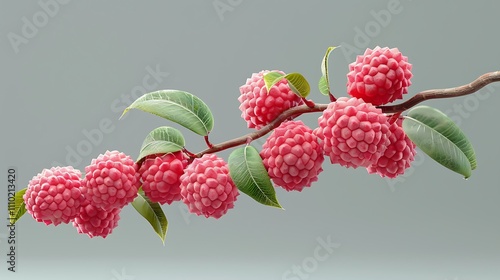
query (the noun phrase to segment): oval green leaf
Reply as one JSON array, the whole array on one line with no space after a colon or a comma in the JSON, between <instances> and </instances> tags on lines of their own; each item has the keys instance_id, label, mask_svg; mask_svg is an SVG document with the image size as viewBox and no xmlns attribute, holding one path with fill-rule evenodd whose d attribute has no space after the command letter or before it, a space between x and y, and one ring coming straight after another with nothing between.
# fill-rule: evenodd
<instances>
[{"instance_id":1,"label":"oval green leaf","mask_svg":"<svg viewBox=\"0 0 500 280\"><path fill-rule=\"evenodd\" d=\"M206 104L202 100L190 93L184 91L174 90L161 90L145 94L137 99L128 107L124 111L120 118L124 116L130 109L138 109L161 117L177 123L190 130L202 136L207 136L213 128L214 122L212 113Z\"/></svg>"},{"instance_id":2,"label":"oval green leaf","mask_svg":"<svg viewBox=\"0 0 500 280\"><path fill-rule=\"evenodd\" d=\"M137 212L147 220L153 228L156 233L160 238L164 245L168 227L168 222L166 217L159 203L155 203L151 202L149 198L145 194L141 187L138 192L138 195L131 204L137 211Z\"/></svg>"},{"instance_id":3,"label":"oval green leaf","mask_svg":"<svg viewBox=\"0 0 500 280\"><path fill-rule=\"evenodd\" d=\"M268 92L269 92L272 86L273 86L285 77L285 75L283 75L277 72L271 72L267 73L263 76L267 91Z\"/></svg>"},{"instance_id":4,"label":"oval green leaf","mask_svg":"<svg viewBox=\"0 0 500 280\"><path fill-rule=\"evenodd\" d=\"M272 86L273 86L277 83L283 79L286 79L290 88L293 92L299 96L304 98L308 96L310 92L310 86L306 78L301 74L296 72L283 75L277 72L270 72L264 75L264 79L268 93Z\"/></svg>"},{"instance_id":5,"label":"oval green leaf","mask_svg":"<svg viewBox=\"0 0 500 280\"><path fill-rule=\"evenodd\" d=\"M430 126L437 131L454 143L467 157L470 163L472 171L477 168L477 162L475 152L473 147L471 143L460 128L447 116L442 112L434 108L427 106L418 106L409 111L408 116L418 119Z\"/></svg>"},{"instance_id":6,"label":"oval green leaf","mask_svg":"<svg viewBox=\"0 0 500 280\"><path fill-rule=\"evenodd\" d=\"M24 201L23 196L28 188L25 188L21 190L17 192L16 191L14 204L15 206L13 210L12 211L9 207L9 221L11 224L15 224L26 212L25 202Z\"/></svg>"},{"instance_id":7,"label":"oval green leaf","mask_svg":"<svg viewBox=\"0 0 500 280\"><path fill-rule=\"evenodd\" d=\"M328 81L326 77L327 76L322 76L319 81L318 84L319 91L324 95L328 96L330 93L330 89Z\"/></svg>"},{"instance_id":8,"label":"oval green leaf","mask_svg":"<svg viewBox=\"0 0 500 280\"><path fill-rule=\"evenodd\" d=\"M329 56L332 51L338 47L329 47L327 50L325 55L322 60L321 65L322 76L319 81L318 86L321 93L328 96L330 93L330 89L328 71L328 62Z\"/></svg>"},{"instance_id":9,"label":"oval green leaf","mask_svg":"<svg viewBox=\"0 0 500 280\"><path fill-rule=\"evenodd\" d=\"M436 109L426 106L419 106L409 111L408 115L403 119L403 129L410 139L424 152L439 163L453 171L463 175L466 178L470 177L472 168L475 167L475 154L469 141L455 123L443 113Z\"/></svg>"},{"instance_id":10,"label":"oval green leaf","mask_svg":"<svg viewBox=\"0 0 500 280\"><path fill-rule=\"evenodd\" d=\"M144 158L149 155L170 153L179 151L183 149L185 145L185 140L181 132L175 128L166 126L162 126L155 129L149 133L143 142L137 162L140 162Z\"/></svg>"},{"instance_id":11,"label":"oval green leaf","mask_svg":"<svg viewBox=\"0 0 500 280\"><path fill-rule=\"evenodd\" d=\"M309 95L310 91L310 86L307 80L302 74L298 73L292 73L285 75L286 80L287 79L289 87L299 96L303 98L305 98Z\"/></svg>"},{"instance_id":12,"label":"oval green leaf","mask_svg":"<svg viewBox=\"0 0 500 280\"><path fill-rule=\"evenodd\" d=\"M229 172L232 179L238 189L252 198L256 201L264 205L280 208L282 208L277 199L274 187L273 187L266 169L258 152L254 147L247 145L248 146L238 148L231 153L228 159Z\"/></svg>"}]
</instances>

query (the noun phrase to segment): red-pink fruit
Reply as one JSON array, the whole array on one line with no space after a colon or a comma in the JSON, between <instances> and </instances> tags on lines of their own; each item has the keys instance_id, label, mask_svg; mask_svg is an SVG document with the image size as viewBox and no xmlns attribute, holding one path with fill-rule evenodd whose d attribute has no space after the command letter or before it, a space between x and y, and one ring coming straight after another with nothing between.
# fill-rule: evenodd
<instances>
[{"instance_id":1,"label":"red-pink fruit","mask_svg":"<svg viewBox=\"0 0 500 280\"><path fill-rule=\"evenodd\" d=\"M377 46L372 50L367 48L363 55L357 56L357 60L349 65L347 88L348 93L353 97L362 98L365 102L370 103L376 106L385 104L393 101L397 99L402 99L403 95L408 92L408 88L411 84L412 72L411 74L412 65L408 62L408 58L405 56L396 48L389 49L388 47L381 48Z\"/></svg>"},{"instance_id":2,"label":"red-pink fruit","mask_svg":"<svg viewBox=\"0 0 500 280\"><path fill-rule=\"evenodd\" d=\"M117 227L120 218L119 213L121 212L121 208L114 208L109 210L105 210L94 206L87 201L81 208L79 213L73 221L73 226L77 229L78 233L87 234L91 238L98 236L105 238L107 235L111 234L114 228Z\"/></svg>"},{"instance_id":3,"label":"red-pink fruit","mask_svg":"<svg viewBox=\"0 0 500 280\"><path fill-rule=\"evenodd\" d=\"M404 132L402 126L402 120L398 120L397 122L392 123L389 128L390 132L389 139L390 143L382 156L378 160L377 162L369 166L366 170L371 174L376 173L383 177L395 178L399 175L404 174L405 170L410 167L411 162L413 162L416 154L415 144L412 142Z\"/></svg>"},{"instance_id":4,"label":"red-pink fruit","mask_svg":"<svg viewBox=\"0 0 500 280\"><path fill-rule=\"evenodd\" d=\"M181 194L183 198L183 202L187 205L190 212L199 215L203 215L206 217L212 217L217 219L226 214L229 209L232 209L239 193L230 176L227 164L223 159L218 157L214 154L206 154L199 158L194 159L192 163L188 165L184 173L181 177Z\"/></svg>"},{"instance_id":5,"label":"red-pink fruit","mask_svg":"<svg viewBox=\"0 0 500 280\"><path fill-rule=\"evenodd\" d=\"M302 103L301 98L292 91L289 86L287 81L284 79L275 84L268 92L266 88L263 76L271 71L264 70L258 73L254 73L251 77L247 79L246 84L240 87L240 95L238 99L240 103L239 109L242 111L241 117L246 120L248 127L259 129L272 121L280 114L284 111L290 108L298 105ZM281 71L273 71L281 74L285 74Z\"/></svg>"},{"instance_id":6,"label":"red-pink fruit","mask_svg":"<svg viewBox=\"0 0 500 280\"><path fill-rule=\"evenodd\" d=\"M174 201L181 200L180 189L180 176L183 174L188 162L186 157L182 151L173 153L169 153L161 155L154 155L146 158L139 169L140 176L142 180L142 188L144 191L146 196L153 202L157 202L161 204L170 204Z\"/></svg>"},{"instance_id":7,"label":"red-pink fruit","mask_svg":"<svg viewBox=\"0 0 500 280\"><path fill-rule=\"evenodd\" d=\"M93 206L107 210L115 208L121 208L133 201L137 195L138 189L140 183L139 179L138 166L131 157L123 153L116 151L106 151L106 153L100 155L95 159L93 159L90 165L85 168L86 175L83 180L82 191Z\"/></svg>"},{"instance_id":8,"label":"red-pink fruit","mask_svg":"<svg viewBox=\"0 0 500 280\"><path fill-rule=\"evenodd\" d=\"M30 180L26 191L23 197L26 207L27 212L31 214L34 219L39 222L43 222L48 225L53 224L56 226L61 223L68 223L77 215L84 200L84 197L81 192L81 172L70 166L66 167L53 167L49 169L44 169Z\"/></svg>"},{"instance_id":9,"label":"red-pink fruit","mask_svg":"<svg viewBox=\"0 0 500 280\"><path fill-rule=\"evenodd\" d=\"M389 142L388 138L389 126L388 120L385 114L379 109L369 103L365 103L362 99L342 97L331 103L318 119L319 127L314 130L314 132L322 142L322 146L325 154L329 156L332 164L337 163L343 166L356 168L360 166L366 167L377 161L385 151Z\"/></svg>"},{"instance_id":10,"label":"red-pink fruit","mask_svg":"<svg viewBox=\"0 0 500 280\"><path fill-rule=\"evenodd\" d=\"M321 166L324 160L323 151L318 142L317 137L310 128L301 121L285 121L273 131L264 144L260 154L271 179L278 186L282 187L288 191L301 191L305 187L310 187L312 183L317 181L319 173L323 170Z\"/></svg>"}]
</instances>

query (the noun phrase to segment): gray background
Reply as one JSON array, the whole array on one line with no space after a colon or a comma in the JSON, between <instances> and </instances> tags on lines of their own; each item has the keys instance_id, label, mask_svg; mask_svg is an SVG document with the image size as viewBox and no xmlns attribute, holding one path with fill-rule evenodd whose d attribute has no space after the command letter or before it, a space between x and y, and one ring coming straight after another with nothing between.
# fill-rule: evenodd
<instances>
[{"instance_id":1,"label":"gray background","mask_svg":"<svg viewBox=\"0 0 500 280\"><path fill-rule=\"evenodd\" d=\"M120 99L139 91L149 67L166 72L151 89L181 89L197 95L213 109L216 125L211 136L215 143L249 132L238 108L238 89L252 73L265 69L304 73L314 87L312 98L319 102L328 102L316 89L321 59L327 47L333 45L354 46L358 55L367 47L382 46L398 47L414 66L410 96L422 90L462 85L489 71L500 70L499 39L498 35L500 1L400 1L397 12L382 27L373 16L395 1L302 1L198 0L194 1L70 1L58 4L58 10L43 23L43 8L36 1L2 1L0 35L1 63L2 179L5 183L7 166L18 167L18 189L24 188L32 176L56 163L66 164L68 152L87 139L83 132L98 129L101 121L110 120L112 129L73 165L82 170L91 160L107 150L119 150L136 157L143 138L155 127L172 123L139 111L131 111L126 118L119 120L120 110L129 103ZM500 191L497 159L500 155L495 114L499 102L500 84L474 97L430 101L425 103L447 112L458 122L477 149L478 168L467 181L421 154L408 174L395 181L389 181L360 169L354 170L326 164L318 182L301 193L276 192L285 211L259 205L244 195L240 195L234 209L219 220L187 215L182 202L164 207L170 225L165 247L144 220L129 206L123 210L118 228L105 240L79 235L70 225L46 226L25 215L18 223L18 273L7 273L5 261L0 262L0 275L13 279L216 279L394 279L462 280L500 279ZM332 54L330 64L333 92L344 97L347 66L355 58L339 49ZM319 239L329 239L341 245L329 253L327 260L313 260ZM184 129L189 149L196 151L203 149L203 140ZM34 34L23 35L24 17L32 23L35 14L40 26ZM6 219L6 187L1 192L1 221ZM0 234L2 261L6 253L6 231L3 225ZM13 33L26 38L16 49L8 39ZM366 26L371 34L365 43L355 36ZM308 273L302 275L286 274L295 264ZM313 127L319 114L299 117ZM229 5L224 13L217 12L213 2ZM228 151L219 154L227 159Z\"/></svg>"}]
</instances>

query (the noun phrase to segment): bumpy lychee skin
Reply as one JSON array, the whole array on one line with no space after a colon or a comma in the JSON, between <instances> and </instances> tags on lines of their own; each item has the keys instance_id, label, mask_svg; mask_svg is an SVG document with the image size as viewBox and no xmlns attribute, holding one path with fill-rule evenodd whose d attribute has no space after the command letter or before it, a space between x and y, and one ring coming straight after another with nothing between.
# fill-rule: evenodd
<instances>
[{"instance_id":1,"label":"bumpy lychee skin","mask_svg":"<svg viewBox=\"0 0 500 280\"><path fill-rule=\"evenodd\" d=\"M106 153L100 155L95 159L93 159L90 165L85 167L86 174L83 180L82 191L93 206L108 210L115 208L121 208L133 201L137 194L138 188L140 183L138 169L137 165L131 157L123 153L116 151L106 151Z\"/></svg>"},{"instance_id":2,"label":"bumpy lychee skin","mask_svg":"<svg viewBox=\"0 0 500 280\"><path fill-rule=\"evenodd\" d=\"M246 84L240 87L240 95L238 99L241 103L239 108L242 112L241 117L246 120L248 127L258 129L266 125L273 120L284 111L292 107L294 107L302 103L301 98L292 91L289 86L287 81L284 79L275 84L268 92L266 88L263 76L271 71L264 70L258 73L254 73L251 77L247 79ZM285 74L281 71L274 71L283 74Z\"/></svg>"},{"instance_id":3,"label":"bumpy lychee skin","mask_svg":"<svg viewBox=\"0 0 500 280\"><path fill-rule=\"evenodd\" d=\"M362 99L342 97L335 102L331 102L323 113L318 119L319 126L314 131L321 141L322 146L325 154L329 156L332 164L338 163L342 166L356 168L361 166L367 167L378 160L385 151L389 143L388 134L390 125L386 116L381 110L369 103L365 103Z\"/></svg>"},{"instance_id":4,"label":"bumpy lychee skin","mask_svg":"<svg viewBox=\"0 0 500 280\"><path fill-rule=\"evenodd\" d=\"M310 187L312 183L317 181L319 173L323 171L322 164L324 160L323 151L318 141L317 137L310 128L301 121L286 121L276 128L266 140L260 153L268 173L274 184L283 188L288 191L302 191L304 187Z\"/></svg>"},{"instance_id":5,"label":"bumpy lychee skin","mask_svg":"<svg viewBox=\"0 0 500 280\"><path fill-rule=\"evenodd\" d=\"M389 49L388 47L381 48L377 46L373 49L367 49L363 55L357 56L357 60L349 65L347 88L348 93L353 97L362 98L365 102L370 103L376 106L385 104L393 101L397 99L402 99L403 95L408 92L408 88L411 84L412 72L411 74L412 65L408 62L408 58L405 56L396 48Z\"/></svg>"},{"instance_id":6,"label":"bumpy lychee skin","mask_svg":"<svg viewBox=\"0 0 500 280\"><path fill-rule=\"evenodd\" d=\"M52 224L56 226L61 223L68 223L79 213L81 205L84 201L84 197L81 191L81 172L70 166L66 167L53 167L49 169L43 169L43 171L35 176L29 181L27 189L23 197L26 206L27 212L31 214L36 221L43 222L48 225Z\"/></svg>"},{"instance_id":7,"label":"bumpy lychee skin","mask_svg":"<svg viewBox=\"0 0 500 280\"><path fill-rule=\"evenodd\" d=\"M73 221L73 226L77 229L78 233L87 234L91 238L99 236L105 238L112 233L113 229L116 228L120 219L119 213L121 212L121 208L115 208L108 210L104 210L100 208L94 206L87 201L81 208L79 213Z\"/></svg>"},{"instance_id":8,"label":"bumpy lychee skin","mask_svg":"<svg viewBox=\"0 0 500 280\"><path fill-rule=\"evenodd\" d=\"M147 197L153 202L157 202L161 204L171 204L172 202L181 200L180 187L180 177L183 173L188 163L187 158L182 151L173 153L169 153L161 155L155 155L146 158L139 169L142 182L142 187Z\"/></svg>"},{"instance_id":9,"label":"bumpy lychee skin","mask_svg":"<svg viewBox=\"0 0 500 280\"><path fill-rule=\"evenodd\" d=\"M229 170L227 164L223 159L218 157L214 154L204 154L201 158L197 158L186 168L185 172L181 177L181 194L183 198L183 202L187 205L190 212L195 214L218 219L224 215L230 209L232 209L239 193L232 180L229 174Z\"/></svg>"},{"instance_id":10,"label":"bumpy lychee skin","mask_svg":"<svg viewBox=\"0 0 500 280\"><path fill-rule=\"evenodd\" d=\"M379 158L377 162L369 166L366 170L371 174L376 173L383 177L394 178L404 173L406 169L410 167L411 162L413 162L416 154L416 146L408 137L403 130L402 126L402 121L401 119L396 122L392 123L389 128L390 132L389 139L390 143L382 156Z\"/></svg>"}]
</instances>

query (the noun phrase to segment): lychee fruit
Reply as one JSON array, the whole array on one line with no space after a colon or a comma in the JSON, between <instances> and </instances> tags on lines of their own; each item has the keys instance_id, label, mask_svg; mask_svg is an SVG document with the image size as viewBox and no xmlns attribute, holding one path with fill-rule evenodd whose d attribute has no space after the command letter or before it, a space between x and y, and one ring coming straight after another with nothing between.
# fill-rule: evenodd
<instances>
[{"instance_id":1,"label":"lychee fruit","mask_svg":"<svg viewBox=\"0 0 500 280\"><path fill-rule=\"evenodd\" d=\"M227 163L221 158L213 154L204 154L202 157L194 159L187 167L184 174L180 177L181 183L181 193L184 203L187 205L190 212L199 215L203 215L206 217L212 217L217 219L226 214L229 209L232 209L239 193L230 176Z\"/></svg>"},{"instance_id":2,"label":"lychee fruit","mask_svg":"<svg viewBox=\"0 0 500 280\"><path fill-rule=\"evenodd\" d=\"M318 180L318 176L322 170L322 164L324 160L323 151L321 146L318 142L317 136L313 134L313 130L307 126L301 121L287 121L280 124L271 134L266 140L260 153L268 173L274 184L283 188L288 191L301 191L305 187L310 187L312 183Z\"/></svg>"},{"instance_id":3,"label":"lychee fruit","mask_svg":"<svg viewBox=\"0 0 500 280\"><path fill-rule=\"evenodd\" d=\"M91 238L98 236L105 238L112 233L113 229L116 228L120 219L119 213L121 212L121 208L114 208L109 210L105 210L101 208L93 206L87 199L84 205L82 206L78 215L74 218L73 222L73 226L77 229L78 233L87 234Z\"/></svg>"},{"instance_id":4,"label":"lychee fruit","mask_svg":"<svg viewBox=\"0 0 500 280\"><path fill-rule=\"evenodd\" d=\"M384 153L389 143L388 134L390 125L386 116L382 111L371 104L363 101L363 99L342 97L329 104L318 119L318 127L313 131L319 138L325 154L329 156L332 164L338 163L342 166L356 168L360 166L367 167L378 160Z\"/></svg>"},{"instance_id":5,"label":"lychee fruit","mask_svg":"<svg viewBox=\"0 0 500 280\"><path fill-rule=\"evenodd\" d=\"M401 53L397 48L393 48L389 49L388 47L381 48L377 46L373 50L368 48L363 55L357 56L356 61L349 65L349 71L347 75L347 92L353 97L362 98L366 103L371 103L376 106L385 104L393 101L397 99L402 99L404 94L408 93L408 88L411 84L412 72L411 74L412 65L408 62L408 58Z\"/></svg>"},{"instance_id":6,"label":"lychee fruit","mask_svg":"<svg viewBox=\"0 0 500 280\"><path fill-rule=\"evenodd\" d=\"M68 223L79 213L81 205L85 200L80 188L82 183L81 178L81 172L71 166L63 167L58 166L43 170L29 181L27 189L23 197L26 207L27 212L31 214L36 221L43 222L48 225L53 224L56 226L61 223Z\"/></svg>"},{"instance_id":7,"label":"lychee fruit","mask_svg":"<svg viewBox=\"0 0 500 280\"><path fill-rule=\"evenodd\" d=\"M170 204L174 201L181 200L180 187L180 177L183 173L188 163L187 158L181 150L179 152L148 156L143 162L140 167L139 170L142 182L142 188L144 191L146 196L153 202L157 202L161 204Z\"/></svg>"},{"instance_id":8,"label":"lychee fruit","mask_svg":"<svg viewBox=\"0 0 500 280\"><path fill-rule=\"evenodd\" d=\"M106 151L105 154L101 154L97 158L92 160L90 165L85 167L86 174L83 180L82 191L93 206L107 210L115 208L121 208L133 201L137 195L138 189L140 183L138 170L138 166L131 157L123 153L116 151Z\"/></svg>"},{"instance_id":9,"label":"lychee fruit","mask_svg":"<svg viewBox=\"0 0 500 280\"><path fill-rule=\"evenodd\" d=\"M246 83L239 88L241 94L238 99L240 103L239 109L242 111L241 117L246 121L249 128L259 129L272 121L280 114L286 110L302 103L302 99L291 90L286 79L280 81L270 88L268 93L263 76L271 71L264 70L258 73L254 73L251 77L247 79ZM273 71L281 74L285 74L281 71Z\"/></svg>"},{"instance_id":10,"label":"lychee fruit","mask_svg":"<svg viewBox=\"0 0 500 280\"><path fill-rule=\"evenodd\" d=\"M410 167L411 162L413 162L416 154L416 146L403 131L401 118L389 126L390 135L388 136L390 142L387 148L383 154L378 160L377 162L369 166L367 170L370 174L375 173L379 174L382 177L394 178L404 173L406 169Z\"/></svg>"}]
</instances>

